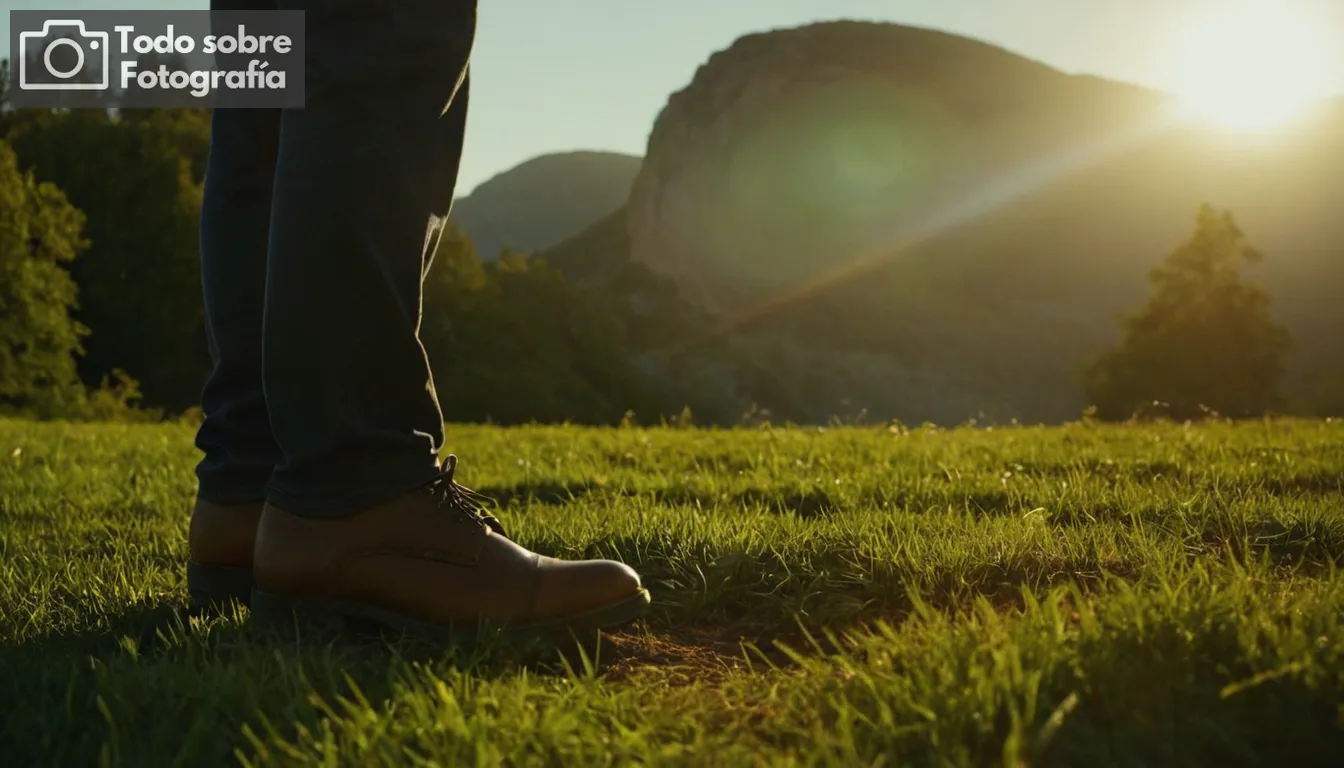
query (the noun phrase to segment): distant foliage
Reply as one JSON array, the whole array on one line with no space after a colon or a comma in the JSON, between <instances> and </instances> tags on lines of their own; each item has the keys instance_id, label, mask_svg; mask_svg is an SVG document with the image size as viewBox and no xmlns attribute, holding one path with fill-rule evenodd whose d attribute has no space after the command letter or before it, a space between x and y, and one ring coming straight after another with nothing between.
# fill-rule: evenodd
<instances>
[{"instance_id":1,"label":"distant foliage","mask_svg":"<svg viewBox=\"0 0 1344 768\"><path fill-rule=\"evenodd\" d=\"M201 194L208 135L208 113L202 110L133 110L116 117L99 110L46 111L24 110L9 114L6 127L21 169L60 188L87 217L88 254L68 266L81 294L75 318L91 330L77 368L86 386L97 387L118 368L141 383L146 402L179 411L196 402L210 363L203 328L198 241Z\"/></svg>"},{"instance_id":2,"label":"distant foliage","mask_svg":"<svg viewBox=\"0 0 1344 768\"><path fill-rule=\"evenodd\" d=\"M1205 206L1199 211L1195 233L1149 274L1153 292L1147 305L1122 319L1124 334L1119 345L1100 356L1088 370L1087 393L1101 419L1124 419L1149 409L1177 419L1197 418L1212 411L1233 418L1263 414L1279 405L1277 384L1290 341L1287 331L1270 317L1270 298L1262 288L1244 281L1240 268L1263 257L1252 247L1230 213Z\"/></svg>"},{"instance_id":3,"label":"distant foliage","mask_svg":"<svg viewBox=\"0 0 1344 768\"><path fill-rule=\"evenodd\" d=\"M70 420L105 422L154 422L163 420L165 416L163 410L143 407L139 383L119 368L104 378L97 388L89 388L82 408L64 416ZM191 408L181 418L188 421L191 417Z\"/></svg>"},{"instance_id":4,"label":"distant foliage","mask_svg":"<svg viewBox=\"0 0 1344 768\"><path fill-rule=\"evenodd\" d=\"M468 238L451 222L440 241L425 286L421 335L428 353L444 415L450 421L517 423L533 421L615 424L629 408L656 418L657 406L649 397L640 374L630 363L621 324L545 262L513 251L504 251L495 262L483 263Z\"/></svg>"},{"instance_id":5,"label":"distant foliage","mask_svg":"<svg viewBox=\"0 0 1344 768\"><path fill-rule=\"evenodd\" d=\"M53 184L39 182L19 170L15 154L8 142L0 142L0 409L21 411L48 417L78 409L84 394L75 370L75 355L86 332L68 313L77 305L77 286L63 267L89 246L83 235L84 217Z\"/></svg>"},{"instance_id":6,"label":"distant foliage","mask_svg":"<svg viewBox=\"0 0 1344 768\"><path fill-rule=\"evenodd\" d=\"M1067 418L1084 405L1077 379L1066 379L1068 366L1097 345L1091 336L1063 331L1077 326L1075 308L1060 306L1065 288L1074 304L1094 305L1113 295L1116 267L1101 268L1102 280L1056 260L999 259L1017 272L1053 275L1054 282L1012 281L1013 272L957 258L951 251L892 261L847 280L730 318L710 315L667 277L632 259L624 207L542 256L509 251L482 259L467 236L450 223L427 274L421 330L445 416L451 422L677 423L738 424L750 408L764 422L827 423L830 418L954 422L981 413L990 421L1026 409ZM7 146L0 182L5 227L0 242L0 408L62 418L155 418L196 405L209 362L203 329L198 240L199 212L209 137L209 113L202 110L0 110L0 129ZM1242 280L1240 267L1259 258L1228 214L1204 208L1194 235L1153 272L1151 302L1124 320L1124 339L1089 368L1085 391L1100 417L1120 420L1141 412L1193 418L1214 411L1234 417L1280 408L1277 386L1288 334L1270 318L1267 294ZM1340 415L1344 400L1339 362L1329 356L1329 322L1294 329L1318 370L1283 401L1295 414ZM975 240L960 249L978 254Z\"/></svg>"},{"instance_id":7,"label":"distant foliage","mask_svg":"<svg viewBox=\"0 0 1344 768\"><path fill-rule=\"evenodd\" d=\"M1303 376L1297 389L1294 406L1291 410L1292 413L1320 417L1344 417L1344 370L1321 367Z\"/></svg>"}]
</instances>

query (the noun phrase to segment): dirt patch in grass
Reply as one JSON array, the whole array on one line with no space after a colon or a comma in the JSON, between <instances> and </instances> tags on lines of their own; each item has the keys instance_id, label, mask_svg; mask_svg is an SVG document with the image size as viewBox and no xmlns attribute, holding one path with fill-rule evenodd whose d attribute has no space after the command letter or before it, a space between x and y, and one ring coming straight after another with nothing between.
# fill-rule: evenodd
<instances>
[{"instance_id":1,"label":"dirt patch in grass","mask_svg":"<svg viewBox=\"0 0 1344 768\"><path fill-rule=\"evenodd\" d=\"M805 656L818 652L801 631L769 632L737 626L703 627L684 627L654 631L644 626L637 626L627 631L604 636L600 672L604 679L615 682L656 677L671 685L714 682L733 674L765 671L771 668L786 669L797 667L797 659L787 648ZM828 642L822 641L822 651L834 652Z\"/></svg>"}]
</instances>

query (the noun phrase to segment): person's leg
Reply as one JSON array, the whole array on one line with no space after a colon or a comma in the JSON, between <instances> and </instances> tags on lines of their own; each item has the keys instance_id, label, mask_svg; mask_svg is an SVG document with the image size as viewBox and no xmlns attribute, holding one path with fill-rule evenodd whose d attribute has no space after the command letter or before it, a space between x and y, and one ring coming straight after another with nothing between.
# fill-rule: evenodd
<instances>
[{"instance_id":1,"label":"person's leg","mask_svg":"<svg viewBox=\"0 0 1344 768\"><path fill-rule=\"evenodd\" d=\"M197 603L248 602L252 585L252 557L255 534L271 472L281 459L280 449L272 434L262 385L261 340L270 210L281 117L279 110L218 109L213 112L200 230L200 248L205 325L213 366L202 393L203 420L195 442L204 455L197 467L198 493L189 528L188 590ZM212 10L274 9L270 0L212 0Z\"/></svg>"},{"instance_id":2,"label":"person's leg","mask_svg":"<svg viewBox=\"0 0 1344 768\"><path fill-rule=\"evenodd\" d=\"M294 616L370 620L404 628L421 623L473 627L482 619L537 627L594 628L623 623L642 613L650 598L633 569L607 560L564 562L542 557L512 542L484 516L480 504L454 480L455 458L441 471L437 460L444 429L425 353L418 339L423 278L450 206L465 128L466 94L460 90L474 34L475 0L294 0L307 10L307 104L284 113L272 219L263 349L263 373L272 426L286 457L273 475L255 541L253 618L291 627Z\"/></svg>"},{"instance_id":3,"label":"person's leg","mask_svg":"<svg viewBox=\"0 0 1344 768\"><path fill-rule=\"evenodd\" d=\"M206 334L214 366L202 392L203 422L196 436L196 446L205 454L197 469L200 498L219 505L263 501L271 472L281 460L281 450L273 436L262 381L262 328L271 201L281 116L279 110L253 109L216 109L212 115L211 138L201 216L200 247Z\"/></svg>"},{"instance_id":4,"label":"person's leg","mask_svg":"<svg viewBox=\"0 0 1344 768\"><path fill-rule=\"evenodd\" d=\"M438 473L437 454L443 442L442 418L424 350L418 338L423 277L452 199L465 129L466 93L453 98L464 75L474 36L475 0L281 0L281 6L306 10L307 88L305 108L284 111L272 220L263 349L265 389L272 425L286 458L271 477L268 500L287 511L314 516L346 516L423 485Z\"/></svg>"}]
</instances>

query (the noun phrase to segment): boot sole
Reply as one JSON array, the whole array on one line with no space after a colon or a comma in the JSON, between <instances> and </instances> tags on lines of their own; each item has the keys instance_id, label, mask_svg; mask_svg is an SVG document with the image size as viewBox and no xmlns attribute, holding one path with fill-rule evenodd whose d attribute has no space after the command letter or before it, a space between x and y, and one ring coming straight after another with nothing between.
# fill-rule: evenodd
<instances>
[{"instance_id":1,"label":"boot sole","mask_svg":"<svg viewBox=\"0 0 1344 768\"><path fill-rule=\"evenodd\" d=\"M614 603L567 617L523 624L481 622L463 627L429 622L365 603L338 599L282 595L254 588L251 597L251 617L259 626L286 629L301 625L343 631L388 630L469 642L491 635L501 635L513 638L532 638L561 641L565 636L615 628L629 623L643 615L652 600L645 588L634 595Z\"/></svg>"},{"instance_id":2,"label":"boot sole","mask_svg":"<svg viewBox=\"0 0 1344 768\"><path fill-rule=\"evenodd\" d=\"M251 566L230 566L206 565L189 561L187 565L187 588L193 605L200 608L220 610L235 602L246 606L250 605L253 586L253 571Z\"/></svg>"}]
</instances>

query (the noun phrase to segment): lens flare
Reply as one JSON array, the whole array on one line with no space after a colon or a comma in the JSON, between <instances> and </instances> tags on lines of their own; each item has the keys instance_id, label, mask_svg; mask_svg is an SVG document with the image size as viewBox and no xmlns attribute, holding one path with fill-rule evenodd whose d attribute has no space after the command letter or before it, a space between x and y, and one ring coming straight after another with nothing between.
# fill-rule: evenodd
<instances>
[{"instance_id":1,"label":"lens flare","mask_svg":"<svg viewBox=\"0 0 1344 768\"><path fill-rule=\"evenodd\" d=\"M1218 4L1218 8L1190 18L1180 25L1174 45L1176 88L1192 114L1229 129L1262 130L1277 126L1305 112L1313 103L1329 95L1338 47L1328 32L1329 26L1312 18L1303 10L1283 0Z\"/></svg>"},{"instance_id":2,"label":"lens flare","mask_svg":"<svg viewBox=\"0 0 1344 768\"><path fill-rule=\"evenodd\" d=\"M988 181L966 196L921 216L914 224L903 222L876 229L867 240L867 244L834 268L808 280L791 286L722 319L709 334L711 338L733 333L785 309L790 305L837 285L856 279L906 253L918 246L968 223L991 215L1085 169L1115 158L1152 140L1183 123L1184 117L1176 110L1169 110L1149 120L1121 128L1106 136L1069 145L1025 163Z\"/></svg>"}]
</instances>

